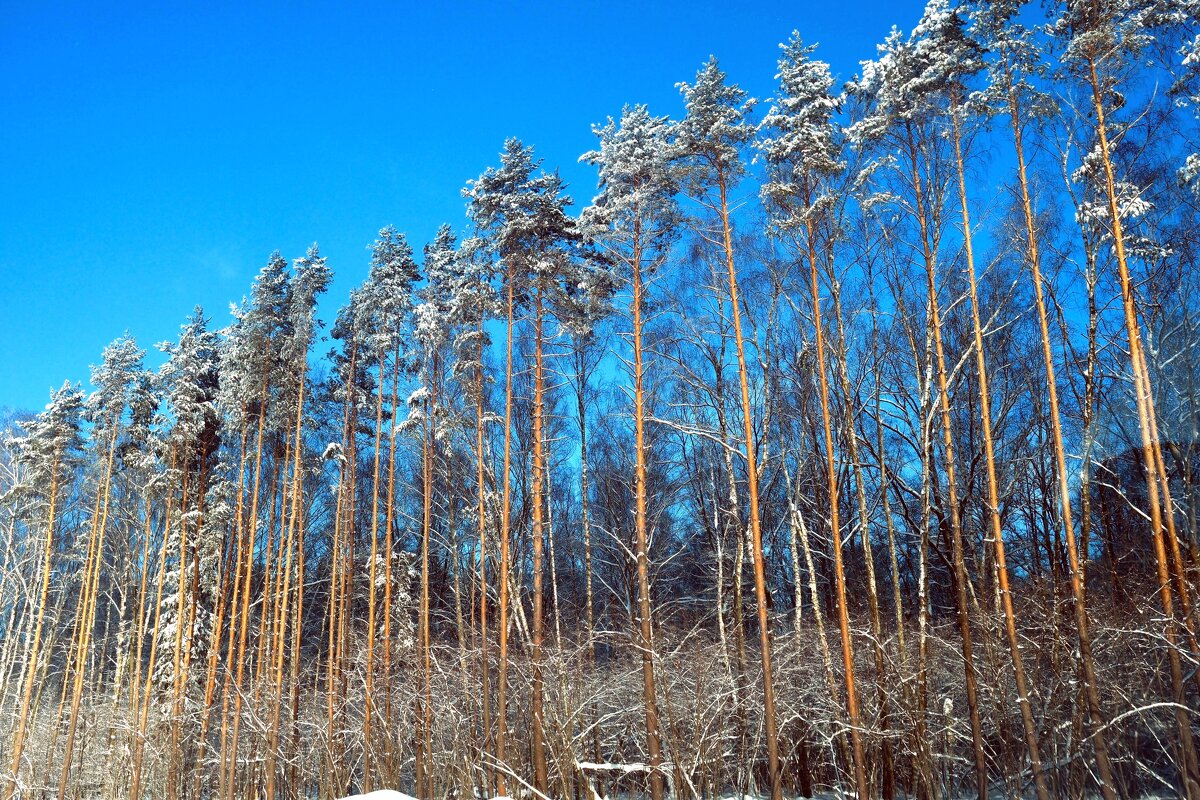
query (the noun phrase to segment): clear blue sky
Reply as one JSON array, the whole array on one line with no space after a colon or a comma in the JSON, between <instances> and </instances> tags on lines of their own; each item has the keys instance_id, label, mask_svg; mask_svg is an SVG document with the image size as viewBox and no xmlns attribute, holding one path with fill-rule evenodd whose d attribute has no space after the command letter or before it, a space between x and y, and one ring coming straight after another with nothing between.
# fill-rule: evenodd
<instances>
[{"instance_id":1,"label":"clear blue sky","mask_svg":"<svg viewBox=\"0 0 1200 800\"><path fill-rule=\"evenodd\" d=\"M289 3L91 3L17 2L6 2L0 26L0 406L40 410L52 388L68 378L84 382L104 345L128 329L145 348L171 337L197 302L219 327L273 249L293 259L317 240L338 277L321 308L327 320L366 273L367 246L387 223L407 232L418 250L443 220L460 229L465 220L460 188L493 163L506 136L519 136L565 176L578 203L591 199L595 175L575 159L595 143L589 125L619 112L624 103L646 102L660 115L681 112L675 82L690 79L709 54L716 54L731 78L762 99L771 94L779 43L797 28L845 80L895 23L907 29L917 21L923 2L657 2L497 2Z\"/></svg>"}]
</instances>

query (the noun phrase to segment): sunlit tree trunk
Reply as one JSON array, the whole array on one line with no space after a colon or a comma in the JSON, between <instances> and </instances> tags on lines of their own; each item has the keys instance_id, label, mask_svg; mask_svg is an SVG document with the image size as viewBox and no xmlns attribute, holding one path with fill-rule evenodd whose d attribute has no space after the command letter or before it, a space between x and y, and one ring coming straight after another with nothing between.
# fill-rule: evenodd
<instances>
[{"instance_id":1,"label":"sunlit tree trunk","mask_svg":"<svg viewBox=\"0 0 1200 800\"><path fill-rule=\"evenodd\" d=\"M1023 660L1020 650L1010 587L1001 516L991 417L991 405L974 259L973 242L961 141L959 112L955 107L951 112L952 132L962 220L962 231L971 307L973 340L977 373L988 492L989 516L999 591L1010 655L1012 662L1030 766L1039 800L1049 800L1049 794L1041 763L1039 738L1031 704Z\"/></svg>"},{"instance_id":2,"label":"sunlit tree trunk","mask_svg":"<svg viewBox=\"0 0 1200 800\"><path fill-rule=\"evenodd\" d=\"M142 796L140 791L144 757L145 743L153 686L152 676L157 662L157 648L159 636L163 590L167 554L165 547L159 549L154 612L154 621L151 633L151 642L147 670L147 678L142 690L140 705L140 716L138 721L129 798L133 800L139 800ZM166 505L165 519L169 521L171 510L170 497ZM165 544L165 529L163 539Z\"/></svg>"},{"instance_id":3,"label":"sunlit tree trunk","mask_svg":"<svg viewBox=\"0 0 1200 800\"><path fill-rule=\"evenodd\" d=\"M280 737L284 656L286 647L293 571L300 575L301 568L296 568L297 552L302 553L302 545L298 544L304 534L304 525L301 519L300 498L303 490L302 463L303 446L302 437L307 363L302 355L296 368L297 389L295 418L293 422L294 442L292 449L293 458L290 493L285 490L284 497L290 499L291 506L287 525L286 544L281 544L280 556L285 565L282 586L278 589L280 600L279 616L274 650L272 707L267 752L266 777L266 798L274 800L277 780L277 760L280 749Z\"/></svg>"},{"instance_id":4,"label":"sunlit tree trunk","mask_svg":"<svg viewBox=\"0 0 1200 800\"><path fill-rule=\"evenodd\" d=\"M431 683L432 677L430 611L430 539L432 535L432 503L434 446L433 394L432 381L429 381L428 394L424 402L423 443L423 501L419 620L421 651L421 688L417 705L417 754L416 767L417 789L420 800L434 800L434 777L432 773L432 704Z\"/></svg>"},{"instance_id":5,"label":"sunlit tree trunk","mask_svg":"<svg viewBox=\"0 0 1200 800\"><path fill-rule=\"evenodd\" d=\"M829 501L830 537L834 566L835 593L841 638L848 721L850 732L852 768L858 797L867 798L872 794L866 775L866 759L862 740L859 704L855 674L852 638L847 603L839 507L840 492L832 426L826 348L820 303L820 294L817 257L812 226L807 224L807 249L816 353L814 370L817 374L825 452L826 485ZM869 534L865 527L861 534L865 537Z\"/></svg>"},{"instance_id":6,"label":"sunlit tree trunk","mask_svg":"<svg viewBox=\"0 0 1200 800\"><path fill-rule=\"evenodd\" d=\"M1117 797L1104 731L1106 720L1100 704L1091 645L1090 626L1085 603L1082 567L1076 547L1071 495L1048 314L1040 265L1039 243L1028 181L1022 134L1021 109L1016 88L1011 88L1008 95L1026 240L1026 255L1034 289L1047 387L1048 411L1055 462L1062 528L1068 557L1075 624L1080 647L1079 658L1085 696L1093 729L1090 739L1095 752L1100 788L1106 800L1113 800Z\"/></svg>"},{"instance_id":7,"label":"sunlit tree trunk","mask_svg":"<svg viewBox=\"0 0 1200 800\"><path fill-rule=\"evenodd\" d=\"M652 800L662 800L664 787L659 717L655 684L649 570L648 565L647 470L646 466L643 319L644 288L642 271L641 221L634 224L632 259L632 293L630 308L632 322L635 438L635 514L639 620L639 647L641 651L643 698L647 752L650 763L650 791Z\"/></svg>"},{"instance_id":8,"label":"sunlit tree trunk","mask_svg":"<svg viewBox=\"0 0 1200 800\"><path fill-rule=\"evenodd\" d=\"M368 608L363 729L362 730L364 755L363 774L363 791L370 792L374 783L374 745L371 725L375 702L374 689L376 621L376 581L377 569L380 475L383 426L383 404L385 385L385 354L381 351L378 358L378 368L372 497L371 538L368 573Z\"/></svg>"},{"instance_id":9,"label":"sunlit tree trunk","mask_svg":"<svg viewBox=\"0 0 1200 800\"><path fill-rule=\"evenodd\" d=\"M513 347L515 291L513 270L511 264L508 269L506 290L507 300L504 437L502 476L502 504L500 524L500 566L498 584L499 605L498 618L498 667L496 748L495 758L499 768L496 772L496 794L502 796L506 795L506 760L507 712L509 597L511 490L511 439L513 388Z\"/></svg>"},{"instance_id":10,"label":"sunlit tree trunk","mask_svg":"<svg viewBox=\"0 0 1200 800\"><path fill-rule=\"evenodd\" d=\"M740 382L747 466L750 525L752 539L753 563L763 674L764 719L772 800L782 800L782 777L779 759L776 714L771 655L771 633L767 605L766 584L759 505L758 473L754 432L754 418L749 389L749 378L741 326L740 305L729 215L726 180L723 174L718 179L719 201L718 210L722 224L724 255L728 274L732 316Z\"/></svg>"},{"instance_id":11,"label":"sunlit tree trunk","mask_svg":"<svg viewBox=\"0 0 1200 800\"><path fill-rule=\"evenodd\" d=\"M82 616L75 647L75 670L71 693L71 702L57 795L58 800L64 800L68 787L84 684L89 659L92 630L98 598L99 579L103 563L104 546L108 515L111 484L116 446L120 430L119 421L114 419L110 441L108 446L88 543L88 554L81 597L79 601L79 612Z\"/></svg>"},{"instance_id":12,"label":"sunlit tree trunk","mask_svg":"<svg viewBox=\"0 0 1200 800\"><path fill-rule=\"evenodd\" d=\"M391 386L388 458L386 508L384 529L385 543L385 575L383 632L384 644L383 660L384 724L386 731L383 747L386 776L391 781L396 780L396 768L393 750L395 737L392 697L392 664L393 654L392 627L394 566L394 539L392 530L394 517L396 444L400 366L400 343L397 339L394 352Z\"/></svg>"},{"instance_id":13,"label":"sunlit tree trunk","mask_svg":"<svg viewBox=\"0 0 1200 800\"><path fill-rule=\"evenodd\" d=\"M544 472L546 468L546 457L543 440L545 380L543 358L543 334L544 314L542 289L539 285L534 292L534 371L533 446L531 486L533 565L533 612L531 650L531 744L535 790L544 794L549 790L548 770L545 749L545 723L543 701L543 664L544 612L543 608L544 486Z\"/></svg>"},{"instance_id":14,"label":"sunlit tree trunk","mask_svg":"<svg viewBox=\"0 0 1200 800\"><path fill-rule=\"evenodd\" d=\"M233 724L227 751L223 734L222 741L222 761L224 765L223 800L231 800L236 792L240 730L242 714L245 659L249 625L250 589L252 585L253 555L258 516L258 507L267 401L267 378L264 373L258 406L258 427L255 450L255 463L251 488L251 498L248 518L239 519L244 528L245 559L243 592L240 619L237 626L238 638L237 654L234 658L235 668L234 685L226 691L231 691L234 697Z\"/></svg>"},{"instance_id":15,"label":"sunlit tree trunk","mask_svg":"<svg viewBox=\"0 0 1200 800\"><path fill-rule=\"evenodd\" d=\"M237 580L241 573L235 566L238 555L236 542L229 540L226 533L225 550L221 571L220 586L209 639L203 702L198 740L197 768L193 774L192 797L199 797L206 773L205 762L208 745L207 741L213 706L216 698L216 679L220 656L225 613L230 606L230 572L236 572L232 589L233 604L235 603L239 587Z\"/></svg>"},{"instance_id":16,"label":"sunlit tree trunk","mask_svg":"<svg viewBox=\"0 0 1200 800\"><path fill-rule=\"evenodd\" d=\"M41 636L49 594L51 575L51 560L54 549L54 533L56 525L61 453L56 451L53 456L51 466L51 482L49 494L45 540L41 565L41 584L32 638L27 649L21 682L21 704L10 749L11 754L10 765L11 776L6 783L3 800L11 800L16 789L29 718L29 713L40 653Z\"/></svg>"},{"instance_id":17,"label":"sunlit tree trunk","mask_svg":"<svg viewBox=\"0 0 1200 800\"><path fill-rule=\"evenodd\" d=\"M1178 621L1175 614L1171 580L1174 576L1185 620L1189 620L1188 591L1177 539L1174 535L1174 524L1164 524L1165 517L1173 517L1167 477L1163 464L1152 393L1143 344L1135 294L1127 262L1114 171L1107 134L1106 109L1094 54L1087 53L1088 76L1096 120L1095 127L1104 175L1104 183L1128 337L1136 403L1146 474L1148 503L1160 598L1166 619L1165 631L1181 756L1184 787L1189 798L1200 797L1200 773L1187 708L1181 661L1176 644ZM1167 545L1177 567L1175 575L1171 576ZM1191 624L1184 624L1185 633L1192 634ZM1093 724L1098 726L1101 722L1093 712Z\"/></svg>"},{"instance_id":18,"label":"sunlit tree trunk","mask_svg":"<svg viewBox=\"0 0 1200 800\"><path fill-rule=\"evenodd\" d=\"M910 128L907 134L915 210L920 228L922 253L925 266L929 328L932 334L935 359L935 383L941 420L946 478L946 508L951 532L953 588L959 629L961 634L965 685L971 726L976 785L979 800L986 800L989 786L979 706L969 614L967 575L956 472L956 458L946 362L943 341L941 312L937 286L936 256L932 244L919 170L914 135Z\"/></svg>"}]
</instances>

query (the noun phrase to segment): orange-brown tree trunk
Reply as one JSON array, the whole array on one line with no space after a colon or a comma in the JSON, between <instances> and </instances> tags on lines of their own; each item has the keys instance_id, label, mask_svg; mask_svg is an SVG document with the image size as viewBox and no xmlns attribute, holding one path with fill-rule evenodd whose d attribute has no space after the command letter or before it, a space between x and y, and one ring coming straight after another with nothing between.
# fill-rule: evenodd
<instances>
[{"instance_id":1,"label":"orange-brown tree trunk","mask_svg":"<svg viewBox=\"0 0 1200 800\"><path fill-rule=\"evenodd\" d=\"M871 789L866 776L866 759L861 733L860 712L855 674L852 639L847 602L839 507L840 492L832 426L824 331L821 314L818 269L813 229L809 223L808 232L808 251L810 286L816 350L816 364L813 370L817 372L825 450L826 486L829 498L830 530L830 542L834 561L835 593L841 639L848 719L852 751L851 758L856 790L859 797L870 798ZM864 528L862 536L868 536Z\"/></svg>"},{"instance_id":2,"label":"orange-brown tree trunk","mask_svg":"<svg viewBox=\"0 0 1200 800\"><path fill-rule=\"evenodd\" d=\"M659 715L656 696L649 573L648 564L647 473L646 462L643 321L644 288L641 261L640 223L635 223L632 261L632 290L631 307L633 347L635 442L635 512L639 621L639 643L641 654L647 752L650 763L650 787L652 800L662 800L664 790Z\"/></svg>"},{"instance_id":3,"label":"orange-brown tree trunk","mask_svg":"<svg viewBox=\"0 0 1200 800\"><path fill-rule=\"evenodd\" d=\"M991 402L978 296L976 272L973 254L973 241L967 195L958 109L951 110L953 140L962 218L962 230L971 308L976 367L979 384L980 409L985 456L990 524L998 585L1010 655L1014 671L1017 692L1031 770L1039 800L1049 800L1049 793L1041 764L1039 738L1031 704L1023 659L1020 652L1005 552L991 418Z\"/></svg>"},{"instance_id":4,"label":"orange-brown tree trunk","mask_svg":"<svg viewBox=\"0 0 1200 800\"><path fill-rule=\"evenodd\" d=\"M11 748L10 768L11 776L6 783L3 800L11 800L16 789L27 728L31 702L40 653L41 635L49 593L52 554L54 547L54 533L57 516L57 503L59 491L59 468L61 457L60 452L55 452L51 467L51 481L47 517L47 527L41 567L41 583L34 630L23 668L21 704Z\"/></svg>"},{"instance_id":5,"label":"orange-brown tree trunk","mask_svg":"<svg viewBox=\"0 0 1200 800\"><path fill-rule=\"evenodd\" d=\"M777 725L771 654L771 633L767 605L765 569L763 553L758 481L759 477L756 454L753 407L750 400L748 371L741 325L740 305L729 215L726 180L723 174L718 178L719 212L722 224L723 246L729 284L732 316L738 365L744 426L753 566L763 672L764 720L772 800L782 800L782 777L779 759Z\"/></svg>"}]
</instances>

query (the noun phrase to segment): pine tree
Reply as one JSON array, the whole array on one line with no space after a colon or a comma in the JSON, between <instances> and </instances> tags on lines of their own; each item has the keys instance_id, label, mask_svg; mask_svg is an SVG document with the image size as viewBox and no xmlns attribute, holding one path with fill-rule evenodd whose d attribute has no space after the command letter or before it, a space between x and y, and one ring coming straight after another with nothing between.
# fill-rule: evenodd
<instances>
[{"instance_id":1,"label":"pine tree","mask_svg":"<svg viewBox=\"0 0 1200 800\"><path fill-rule=\"evenodd\" d=\"M279 744L285 649L291 650L291 681L293 693L293 725L295 729L299 686L300 626L302 610L305 563L304 541L305 527L301 505L303 494L303 427L309 352L314 342L319 322L316 317L317 298L325 291L332 278L332 273L315 242L302 258L296 259L294 276L290 280L286 313L286 333L281 350L282 364L288 393L285 406L294 418L290 431L293 438L290 497L286 488L283 495L285 505L290 500L291 507L287 517L287 533L279 555L284 564L283 585L278 589L279 605L276 624L274 660L274 691L267 750L266 775L266 797L273 800L277 784L276 761L280 754ZM293 635L289 649L285 644L293 590L295 595ZM293 579L297 588L292 590Z\"/></svg>"},{"instance_id":2,"label":"pine tree","mask_svg":"<svg viewBox=\"0 0 1200 800\"><path fill-rule=\"evenodd\" d=\"M644 105L624 109L619 126L610 117L606 125L593 127L601 148L580 158L599 167L599 193L580 218L585 233L614 264L617 275L597 270L589 295L603 297L610 292L613 280L630 285L629 313L633 351L635 454L635 550L638 590L638 647L641 652L646 741L651 771L651 797L656 800L663 798L662 749L655 677L651 590L649 577L646 419L644 334L647 284L666 260L678 226L679 212L675 198L678 188L669 121L651 116ZM585 305L575 316L576 324L589 325Z\"/></svg>"},{"instance_id":3,"label":"pine tree","mask_svg":"<svg viewBox=\"0 0 1200 800\"><path fill-rule=\"evenodd\" d=\"M19 463L26 469L22 482L14 486L0 501L14 503L19 493L35 501L30 513L41 511L45 522L43 549L38 575L40 587L33 633L25 656L20 679L20 706L10 747L10 777L5 783L3 800L11 800L17 788L28 727L33 690L39 674L43 631L51 582L52 560L56 545L55 534L61 512L60 502L72 471L80 458L83 443L81 433L84 394L68 382L53 394L44 411L25 426L24 435L12 443Z\"/></svg>"},{"instance_id":4,"label":"pine tree","mask_svg":"<svg viewBox=\"0 0 1200 800\"><path fill-rule=\"evenodd\" d=\"M492 771L487 762L492 736L491 707L491 667L489 653L490 631L488 621L489 598L487 574L488 542L488 498L485 444L485 417L487 394L487 371L485 353L490 341L485 327L486 321L497 312L497 299L491 282L493 275L484 240L472 236L461 244L459 257L462 274L456 293L455 307L461 327L454 339L455 371L465 389L466 396L475 406L475 423L476 509L479 595L478 606L478 628L480 635L480 682L481 730L480 752L485 787L493 786Z\"/></svg>"},{"instance_id":5,"label":"pine tree","mask_svg":"<svg viewBox=\"0 0 1200 800\"><path fill-rule=\"evenodd\" d=\"M151 678L162 696L170 695L172 769L179 770L180 718L192 688L191 661L206 657L217 598L218 564L224 541L212 539L213 529L205 525L205 503L215 455L220 443L220 422L215 403L218 386L218 347L215 334L209 331L202 310L197 308L181 331L178 344L163 343L159 348L169 355L158 377L173 423L164 443L175 455L180 488L180 499L175 519L169 521L163 545L170 560L164 580L165 597L161 610L163 621L156 631L159 651L172 653L172 658L160 660ZM169 781L168 792L179 791L174 775Z\"/></svg>"},{"instance_id":6,"label":"pine tree","mask_svg":"<svg viewBox=\"0 0 1200 800\"><path fill-rule=\"evenodd\" d=\"M237 520L237 568L242 589L231 610L237 617L230 626L229 657L234 666L227 672L223 687L223 707L233 704L233 712L222 714L220 797L231 800L236 790L245 677L250 624L251 590L253 579L255 546L260 527L259 512L263 461L269 431L273 440L279 428L278 412L271 403L272 395L285 381L282 360L282 345L288 329L287 311L290 304L288 264L276 250L255 278L248 307L235 309L235 322L231 327L221 363L220 402L233 418L232 428L239 429L244 453L252 437L253 456L245 459L249 472L238 480L244 486L239 494ZM265 598L270 590L270 560L264 563L262 593ZM260 611L260 619L265 622L267 611ZM232 718L230 731L224 721ZM267 530L269 544L272 532ZM266 657L260 653L260 664Z\"/></svg>"},{"instance_id":7,"label":"pine tree","mask_svg":"<svg viewBox=\"0 0 1200 800\"><path fill-rule=\"evenodd\" d=\"M362 327L364 364L372 358L376 369L376 410L371 522L371 545L369 565L366 677L366 702L363 725L365 789L370 789L374 778L372 720L375 710L375 692L376 596L379 537L380 469L382 450L384 396L390 371L391 393L391 428L388 439L388 482L384 526L384 628L383 673L390 682L391 646L390 633L393 548L392 535L392 509L394 494L395 418L402 362L408 351L405 341L411 322L409 318L413 308L413 285L419 276L412 249L403 234L390 226L381 230L371 249L372 255L368 279L362 288L360 322ZM390 693L385 683L385 722L390 729Z\"/></svg>"},{"instance_id":8,"label":"pine tree","mask_svg":"<svg viewBox=\"0 0 1200 800\"><path fill-rule=\"evenodd\" d=\"M1183 628L1194 653L1198 652L1187 583L1175 530L1169 480L1163 456L1136 291L1130 269L1125 222L1136 213L1141 202L1136 188L1117 179L1110 137L1120 135L1112 125L1113 102L1122 103L1120 76L1129 60L1140 58L1155 36L1178 24L1179 17L1195 19L1189 3L1076 0L1068 3L1052 27L1064 44L1061 60L1067 73L1087 87L1090 95L1095 143L1076 176L1099 187L1104 204L1090 211L1111 242L1120 287L1147 488L1148 509L1159 584L1159 597L1165 614L1169 664L1179 741L1181 778L1187 798L1200 797L1200 767L1187 714L1181 661L1176 645L1179 625L1174 606L1176 598L1180 602ZM1111 775L1101 774L1101 788L1107 799L1113 791ZM1093 725L1099 725L1098 700L1089 699ZM1177 595L1172 597L1172 581Z\"/></svg>"},{"instance_id":9,"label":"pine tree","mask_svg":"<svg viewBox=\"0 0 1200 800\"><path fill-rule=\"evenodd\" d=\"M514 321L519 299L531 305L534 344L533 453L530 481L531 488L533 556L533 625L531 647L532 752L535 790L545 792L548 786L542 694L543 583L544 487L546 458L543 439L545 377L544 368L545 323L555 297L556 281L567 270L570 257L566 247L573 237L572 223L565 211L571 200L563 194L564 185L558 174L541 172L531 150L516 139L508 139L501 157L501 167L487 170L464 190L477 234L500 264L504 276L507 320L505 433L501 527L498 705L496 760L504 765L507 731L507 651L509 552L509 530L511 507L512 350ZM504 778L498 775L497 793L504 794Z\"/></svg>"},{"instance_id":10,"label":"pine tree","mask_svg":"<svg viewBox=\"0 0 1200 800\"><path fill-rule=\"evenodd\" d=\"M831 284L839 335L841 331L839 284L833 265L834 251L840 237L837 191L846 166L841 157L841 134L831 119L839 103L832 93L833 80L827 64L812 58L813 47L806 47L794 33L779 62L780 93L759 128L765 135L758 145L767 163L768 175L762 191L777 231L795 240L808 261L818 382L826 459L826 480L829 496L831 534L839 591L839 625L842 629L848 712L857 781L866 765L861 764L860 715L848 630L839 504L840 493L834 439L819 273L824 269ZM855 474L873 640L881 723L886 735L888 724L888 700L885 688L882 635L864 484L858 450L858 438L843 348L838 357L843 394L850 465ZM885 737L882 746L882 778L884 797L891 800L896 790L890 741Z\"/></svg>"},{"instance_id":11,"label":"pine tree","mask_svg":"<svg viewBox=\"0 0 1200 800\"><path fill-rule=\"evenodd\" d=\"M679 84L687 113L676 129L678 153L684 168L683 189L718 217L721 232L711 237L720 244L726 268L737 358L743 419L752 553L763 673L764 715L772 800L782 800L782 785L771 655L771 631L768 610L759 495L759 477L754 430L754 411L750 395L750 380L741 321L741 306L733 246L730 195L744 174L742 151L753 138L755 128L748 119L755 102L735 84L729 84L714 57L697 74L695 85Z\"/></svg>"},{"instance_id":12,"label":"pine tree","mask_svg":"<svg viewBox=\"0 0 1200 800\"><path fill-rule=\"evenodd\" d=\"M141 372L144 353L131 337L123 336L105 348L101 364L92 370L92 384L96 387L85 403L86 416L92 425L92 436L101 468L95 484L95 498L90 520L81 590L76 602L76 631L68 658L71 669L71 699L58 788L58 800L64 800L69 783L84 685L91 659L91 649L104 557L115 456L130 402Z\"/></svg>"}]
</instances>

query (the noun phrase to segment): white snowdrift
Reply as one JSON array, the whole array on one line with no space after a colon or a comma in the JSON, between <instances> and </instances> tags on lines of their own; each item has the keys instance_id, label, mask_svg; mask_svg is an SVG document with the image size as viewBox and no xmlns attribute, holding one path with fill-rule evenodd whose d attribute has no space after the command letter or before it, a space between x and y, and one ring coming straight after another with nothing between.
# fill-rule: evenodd
<instances>
[{"instance_id":1,"label":"white snowdrift","mask_svg":"<svg viewBox=\"0 0 1200 800\"><path fill-rule=\"evenodd\" d=\"M382 790L377 790L364 794L349 796L342 800L416 800L412 796L394 790L384 789Z\"/></svg>"}]
</instances>

